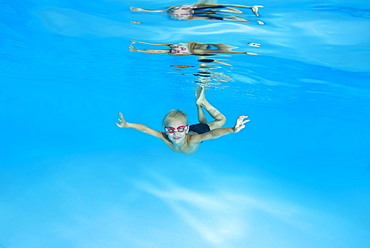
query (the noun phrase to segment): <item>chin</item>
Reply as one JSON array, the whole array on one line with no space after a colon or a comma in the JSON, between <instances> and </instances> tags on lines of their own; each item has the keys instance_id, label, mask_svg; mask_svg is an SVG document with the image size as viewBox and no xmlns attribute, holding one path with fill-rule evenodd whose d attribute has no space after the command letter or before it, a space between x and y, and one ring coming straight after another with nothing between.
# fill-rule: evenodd
<instances>
[{"instance_id":1,"label":"chin","mask_svg":"<svg viewBox=\"0 0 370 248\"><path fill-rule=\"evenodd\" d=\"M181 139L173 139L172 142L175 143L179 143L184 139L179 138Z\"/></svg>"}]
</instances>

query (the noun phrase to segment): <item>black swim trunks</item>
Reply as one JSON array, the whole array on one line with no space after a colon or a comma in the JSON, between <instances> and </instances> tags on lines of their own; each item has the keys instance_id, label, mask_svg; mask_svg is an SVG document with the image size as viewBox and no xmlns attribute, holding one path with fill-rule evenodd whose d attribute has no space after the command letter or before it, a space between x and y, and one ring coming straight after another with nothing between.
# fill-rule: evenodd
<instances>
[{"instance_id":1,"label":"black swim trunks","mask_svg":"<svg viewBox=\"0 0 370 248\"><path fill-rule=\"evenodd\" d=\"M189 131L192 132L194 132L198 134L201 134L211 131L208 124L199 123L199 124L190 125L189 127Z\"/></svg>"}]
</instances>

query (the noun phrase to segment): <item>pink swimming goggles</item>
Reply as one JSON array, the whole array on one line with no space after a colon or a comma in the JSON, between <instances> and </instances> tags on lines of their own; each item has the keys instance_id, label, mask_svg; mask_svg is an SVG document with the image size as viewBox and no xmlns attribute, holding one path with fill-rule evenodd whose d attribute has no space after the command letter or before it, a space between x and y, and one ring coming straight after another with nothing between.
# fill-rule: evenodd
<instances>
[{"instance_id":1,"label":"pink swimming goggles","mask_svg":"<svg viewBox=\"0 0 370 248\"><path fill-rule=\"evenodd\" d=\"M172 8L170 11L169 10L170 17L176 20L186 20L190 18L193 14L194 13L192 5L183 5Z\"/></svg>"},{"instance_id":2,"label":"pink swimming goggles","mask_svg":"<svg viewBox=\"0 0 370 248\"><path fill-rule=\"evenodd\" d=\"M188 46L188 44L186 43L178 43L170 45L171 49L171 54L184 55L189 55L190 53Z\"/></svg>"},{"instance_id":3,"label":"pink swimming goggles","mask_svg":"<svg viewBox=\"0 0 370 248\"><path fill-rule=\"evenodd\" d=\"M169 133L174 133L177 129L177 132L181 132L180 133L185 131L186 127L188 127L188 125L184 125L186 126L180 126L176 128L172 127L165 127L165 130Z\"/></svg>"}]
</instances>

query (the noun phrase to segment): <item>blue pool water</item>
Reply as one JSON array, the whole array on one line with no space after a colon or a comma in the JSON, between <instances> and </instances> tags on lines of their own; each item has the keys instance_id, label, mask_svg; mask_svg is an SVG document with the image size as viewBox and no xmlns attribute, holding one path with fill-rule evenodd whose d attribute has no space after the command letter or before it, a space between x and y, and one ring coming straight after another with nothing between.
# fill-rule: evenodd
<instances>
[{"instance_id":1,"label":"blue pool water","mask_svg":"<svg viewBox=\"0 0 370 248\"><path fill-rule=\"evenodd\" d=\"M0 65L1 79L0 102L1 129L0 170L0 248L44 248L156 247L285 248L289 247L312 248L364 248L370 246L370 131L369 1L301 1L296 0L244 2L224 0L220 4L264 5L258 18L264 25L202 20L176 21L161 13L130 12L129 6L156 9L183 3L175 0L156 1L88 0L1 0L0 5ZM191 124L197 121L194 93L197 83L203 82L208 100L228 117L225 127L232 127L239 115L248 115L251 120L242 132L204 142L196 153L189 155L176 154L156 139L131 129L120 129L115 126L118 111L123 112L128 122L142 123L160 131L162 118L170 109L177 108L187 111ZM248 51L259 55L235 54L231 56L211 56L205 58L220 59L221 64L200 62L203 57L194 55L182 56L129 52L130 40L159 43L199 42L222 43L236 47L234 51ZM248 42L260 43L260 47L247 46ZM209 72L212 77L204 77L204 71Z\"/></svg>"}]
</instances>

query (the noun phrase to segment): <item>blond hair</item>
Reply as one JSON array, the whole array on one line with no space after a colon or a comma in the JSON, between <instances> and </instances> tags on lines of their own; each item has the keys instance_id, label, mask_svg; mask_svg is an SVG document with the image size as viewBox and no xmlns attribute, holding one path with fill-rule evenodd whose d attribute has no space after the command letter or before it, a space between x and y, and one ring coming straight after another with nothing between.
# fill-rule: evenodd
<instances>
[{"instance_id":1,"label":"blond hair","mask_svg":"<svg viewBox=\"0 0 370 248\"><path fill-rule=\"evenodd\" d=\"M180 110L178 110L172 109L174 110L170 110L164 117L162 123L163 127L166 127L169 121L180 118L183 118L185 122L186 125L188 125L188 120L187 115L184 111Z\"/></svg>"}]
</instances>

